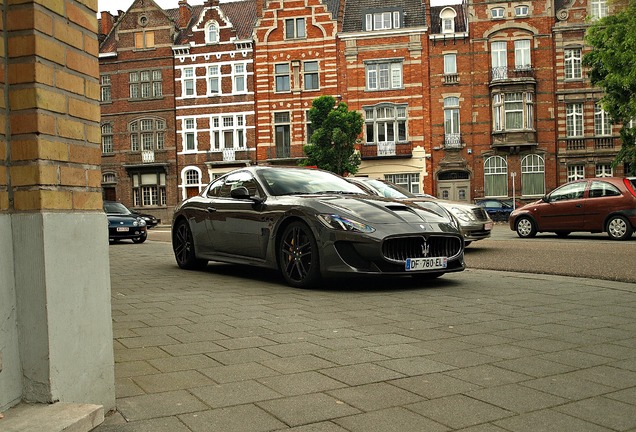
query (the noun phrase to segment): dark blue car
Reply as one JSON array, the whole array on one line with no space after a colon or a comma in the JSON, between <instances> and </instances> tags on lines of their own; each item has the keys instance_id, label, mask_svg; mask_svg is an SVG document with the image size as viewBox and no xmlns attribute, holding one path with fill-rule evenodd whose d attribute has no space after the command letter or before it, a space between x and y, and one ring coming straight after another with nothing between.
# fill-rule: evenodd
<instances>
[{"instance_id":1,"label":"dark blue car","mask_svg":"<svg viewBox=\"0 0 636 432\"><path fill-rule=\"evenodd\" d=\"M479 199L481 200L476 200L476 204L483 208L488 214L493 221L508 221L510 214L514 209L512 199Z\"/></svg>"}]
</instances>

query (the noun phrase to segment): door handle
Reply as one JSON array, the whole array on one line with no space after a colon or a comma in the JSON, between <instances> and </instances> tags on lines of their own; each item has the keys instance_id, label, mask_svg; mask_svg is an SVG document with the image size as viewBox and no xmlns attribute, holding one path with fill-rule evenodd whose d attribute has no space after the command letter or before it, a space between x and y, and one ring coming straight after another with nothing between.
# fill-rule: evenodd
<instances>
[{"instance_id":1,"label":"door handle","mask_svg":"<svg viewBox=\"0 0 636 432\"><path fill-rule=\"evenodd\" d=\"M577 209L578 208L581 208L582 206L582 204L576 204Z\"/></svg>"},{"instance_id":2,"label":"door handle","mask_svg":"<svg viewBox=\"0 0 636 432\"><path fill-rule=\"evenodd\" d=\"M216 211L216 208L212 207L207 207L206 210L210 213L212 213Z\"/></svg>"}]
</instances>

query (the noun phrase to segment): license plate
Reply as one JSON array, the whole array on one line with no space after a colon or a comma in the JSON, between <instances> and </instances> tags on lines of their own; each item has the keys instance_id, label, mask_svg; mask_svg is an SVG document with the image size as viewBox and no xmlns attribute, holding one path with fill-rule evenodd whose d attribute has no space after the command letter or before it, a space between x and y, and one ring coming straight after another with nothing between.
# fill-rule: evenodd
<instances>
[{"instance_id":1,"label":"license plate","mask_svg":"<svg viewBox=\"0 0 636 432\"><path fill-rule=\"evenodd\" d=\"M442 269L447 268L447 257L435 257L431 258L407 258L405 266L406 271L428 270L431 269Z\"/></svg>"},{"instance_id":2,"label":"license plate","mask_svg":"<svg viewBox=\"0 0 636 432\"><path fill-rule=\"evenodd\" d=\"M485 224L484 225L484 230L492 230L493 226L493 222L489 222Z\"/></svg>"},{"instance_id":3,"label":"license plate","mask_svg":"<svg viewBox=\"0 0 636 432\"><path fill-rule=\"evenodd\" d=\"M128 232L129 230L129 228L127 227L117 227L117 232Z\"/></svg>"}]
</instances>

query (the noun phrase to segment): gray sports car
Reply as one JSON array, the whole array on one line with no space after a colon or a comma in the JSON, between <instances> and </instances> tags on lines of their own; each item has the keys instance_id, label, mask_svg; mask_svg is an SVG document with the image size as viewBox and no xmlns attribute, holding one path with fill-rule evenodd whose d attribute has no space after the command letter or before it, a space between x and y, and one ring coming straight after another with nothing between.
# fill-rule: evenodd
<instances>
[{"instance_id":1,"label":"gray sports car","mask_svg":"<svg viewBox=\"0 0 636 432\"><path fill-rule=\"evenodd\" d=\"M308 168L253 166L235 170L211 182L201 193L182 202L175 210L172 223L172 244L177 264L184 269L203 269L209 260L278 269L289 285L303 288L316 286L323 277L337 277L351 275L409 275L426 279L437 277L445 273L464 270L464 243L456 222L444 209L435 203L422 207L381 197L369 196L357 186L330 172Z\"/></svg>"}]
</instances>

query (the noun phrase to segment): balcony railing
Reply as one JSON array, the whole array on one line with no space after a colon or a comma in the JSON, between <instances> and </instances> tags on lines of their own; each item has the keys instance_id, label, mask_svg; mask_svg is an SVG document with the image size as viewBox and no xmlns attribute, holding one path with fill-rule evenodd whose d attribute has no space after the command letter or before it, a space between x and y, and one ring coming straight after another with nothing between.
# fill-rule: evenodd
<instances>
[{"instance_id":1,"label":"balcony railing","mask_svg":"<svg viewBox=\"0 0 636 432\"><path fill-rule=\"evenodd\" d=\"M535 71L533 67L527 66L518 66L514 68L510 68L506 66L502 66L500 67L495 67L491 68L490 72L491 76L491 81L516 80L524 78L529 79L527 78L535 79Z\"/></svg>"},{"instance_id":2,"label":"balcony railing","mask_svg":"<svg viewBox=\"0 0 636 432\"><path fill-rule=\"evenodd\" d=\"M578 137L576 138L566 138L565 143L565 149L569 151L581 151L604 150L614 150L617 146L617 140L620 138L614 137L591 137L587 138L583 137Z\"/></svg>"},{"instance_id":3,"label":"balcony railing","mask_svg":"<svg viewBox=\"0 0 636 432\"><path fill-rule=\"evenodd\" d=\"M379 142L377 146L377 155L380 156L395 156L396 154L396 146L394 141L386 141L384 142Z\"/></svg>"},{"instance_id":4,"label":"balcony railing","mask_svg":"<svg viewBox=\"0 0 636 432\"><path fill-rule=\"evenodd\" d=\"M223 149L223 161L235 161L236 159L236 150L234 149Z\"/></svg>"},{"instance_id":5,"label":"balcony railing","mask_svg":"<svg viewBox=\"0 0 636 432\"><path fill-rule=\"evenodd\" d=\"M444 77L444 83L447 84L454 84L458 83L459 79L459 78L458 74L454 73L455 74L445 74Z\"/></svg>"},{"instance_id":6,"label":"balcony railing","mask_svg":"<svg viewBox=\"0 0 636 432\"><path fill-rule=\"evenodd\" d=\"M444 148L447 149L461 149L462 147L462 143L461 134L457 133L452 133L448 134L445 134L444 141Z\"/></svg>"},{"instance_id":7,"label":"balcony railing","mask_svg":"<svg viewBox=\"0 0 636 432\"><path fill-rule=\"evenodd\" d=\"M142 149L141 154L142 163L151 163L155 162L155 154L154 150L143 150Z\"/></svg>"}]
</instances>

